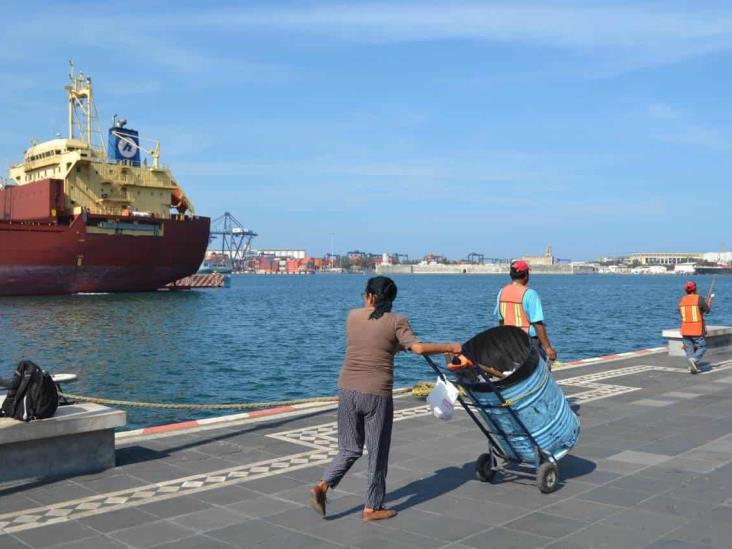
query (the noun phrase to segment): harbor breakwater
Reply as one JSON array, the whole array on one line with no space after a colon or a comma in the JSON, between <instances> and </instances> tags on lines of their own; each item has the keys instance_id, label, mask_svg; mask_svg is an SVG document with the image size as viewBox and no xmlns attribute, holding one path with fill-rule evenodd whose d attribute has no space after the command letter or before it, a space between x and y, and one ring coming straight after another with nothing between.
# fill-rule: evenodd
<instances>
[{"instance_id":1,"label":"harbor breakwater","mask_svg":"<svg viewBox=\"0 0 732 549\"><path fill-rule=\"evenodd\" d=\"M55 372L78 373L79 381L68 389L74 393L128 400L207 403L282 400L334 394L344 351L344 321L349 308L360 306L366 275L317 275L305 277L232 276L231 288L183 292L2 298L0 321L3 344L0 354L0 377L8 377L19 359L28 358ZM662 345L661 330L678 324L676 306L684 282L681 277L579 276L546 275L533 278L530 284L541 293L551 339L562 361L591 357ZM493 313L496 295L508 276L442 276L394 274L400 292L394 309L407 315L418 337L428 341L463 341L496 323ZM128 413L130 428L216 415L222 413L135 409ZM396 386L405 386L434 376L421 357L405 353L397 357ZM712 324L732 325L732 277L718 277ZM695 277L703 294L712 277Z\"/></svg>"},{"instance_id":2,"label":"harbor breakwater","mask_svg":"<svg viewBox=\"0 0 732 549\"><path fill-rule=\"evenodd\" d=\"M497 263L476 264L472 263L459 263L455 264L382 264L377 266L376 270L377 274L387 275L408 274L425 274L429 275L452 274L492 274L499 275L507 273L509 269L509 264ZM577 263L562 263L551 265L532 265L532 274L592 274L597 273L597 269L592 265Z\"/></svg>"}]
</instances>

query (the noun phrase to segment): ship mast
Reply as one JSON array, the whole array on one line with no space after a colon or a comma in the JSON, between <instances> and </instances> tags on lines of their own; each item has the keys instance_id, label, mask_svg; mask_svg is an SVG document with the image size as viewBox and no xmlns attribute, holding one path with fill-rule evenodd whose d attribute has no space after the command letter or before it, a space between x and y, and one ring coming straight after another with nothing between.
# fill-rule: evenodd
<instances>
[{"instance_id":1,"label":"ship mast","mask_svg":"<svg viewBox=\"0 0 732 549\"><path fill-rule=\"evenodd\" d=\"M91 77L86 76L82 73L75 74L73 62L70 61L70 71L69 76L71 84L64 87L68 94L68 139L75 139L75 127L78 127L78 138L92 148L93 130L93 126L92 121L96 114L95 110Z\"/></svg>"}]
</instances>

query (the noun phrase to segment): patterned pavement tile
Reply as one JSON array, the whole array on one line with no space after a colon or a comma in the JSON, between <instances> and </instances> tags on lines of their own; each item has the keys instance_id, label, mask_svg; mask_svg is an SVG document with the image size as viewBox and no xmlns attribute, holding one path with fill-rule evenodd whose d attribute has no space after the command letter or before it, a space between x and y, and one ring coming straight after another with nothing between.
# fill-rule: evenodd
<instances>
[{"instance_id":1,"label":"patterned pavement tile","mask_svg":"<svg viewBox=\"0 0 732 549\"><path fill-rule=\"evenodd\" d=\"M26 537L41 545L52 540L55 527L78 540L115 528L113 517L128 517L117 524L122 527L135 525L117 538L128 544L133 538L138 545L139 529L151 529L156 520L161 524L161 542L198 538L184 528L205 529L213 505L229 506L224 522L239 520L234 513L242 513L242 520L251 527L262 522L243 516L261 516L265 509L257 507L257 489L288 493L294 483L303 483L312 476L337 453L337 423L331 422L281 430L281 423L261 424L258 436L235 429L221 429L215 441L202 443L199 436L190 433L173 439L180 449L167 455L168 445L159 443L160 462L133 461L142 450L129 449L125 455L131 460L114 474L88 475L74 479L78 495L72 499L53 500L42 506L8 510L0 515L0 535L11 533L21 539ZM656 357L657 364L588 365L589 373L575 376L558 369L557 382L567 389L571 403L582 405L618 397L617 402L630 400L629 394L654 388L646 397L626 406L636 415L643 414L643 421L627 424L634 416L626 414L625 428L618 431L610 420L598 425L595 446L604 448L603 441L617 449L615 454L603 451L598 461L607 471L588 471L579 480L592 482L592 474L600 485L633 473L639 466L650 474L658 464L689 472L695 469L702 473L714 471L732 460L732 435L728 435L724 419L732 415L724 395L708 396L709 387L719 388L715 378L706 378L709 383L695 384L693 378L681 388L675 374L689 376L684 368L665 366L674 362ZM449 423L440 423L439 436L450 443L435 455L431 435L437 428L427 406L401 406L395 412L395 421L410 421L410 434L394 452L394 483L410 486L435 470L429 463L460 460L475 446L477 452L486 441L478 441L466 416L458 416ZM669 436L648 425L648 417L662 426L665 416L654 418L655 408L678 404L691 405L703 399L720 415L719 423L689 423L701 442L688 449L712 459L691 459L695 454L676 456L627 449L639 445L647 438L649 442ZM633 491L619 488L601 487L591 490L578 486L588 507L614 509L636 504L643 499ZM533 486L526 490L519 490L515 481L492 488L490 497L499 497L503 503L529 509L539 508ZM463 521L458 514L441 514L435 524L426 518L420 527L429 528L436 539L455 540ZM467 483L469 476L451 479L456 487L449 495L458 501L460 496L482 502L487 492L484 487ZM214 517L210 525L221 535L206 534L212 544L230 543L243 524L223 525ZM275 508L308 520L301 502L275 496ZM416 518L430 516L427 501L422 512L410 517L401 516L393 525L401 531L411 531ZM296 544L299 538L291 531L282 531L272 524L258 528L264 534L269 529ZM545 503L554 503L557 515L570 519L567 504L547 497ZM360 493L364 480L358 476L362 464L353 474ZM438 526L446 521L456 521L455 532ZM642 384L625 384L633 376L642 376ZM514 529L494 528L494 534L506 534ZM677 430L684 415L679 413L673 425ZM352 495L340 494L347 508ZM189 473L171 479L178 468ZM541 539L526 535L528 545ZM260 457L241 464L243 456ZM600 407L601 413L611 413L612 407ZM178 516L174 523L159 518ZM404 465L403 480L399 479L400 465ZM703 375L722 371L717 366ZM454 469L462 475L461 462ZM586 441L592 446L592 430ZM165 512L155 514L156 505ZM726 363L722 369L732 368L732 363ZM260 542L266 544L270 538L264 537ZM552 515L551 508L541 511ZM622 417L623 406L616 413ZM212 462L219 465L212 471ZM659 396L658 389L667 391Z\"/></svg>"}]
</instances>

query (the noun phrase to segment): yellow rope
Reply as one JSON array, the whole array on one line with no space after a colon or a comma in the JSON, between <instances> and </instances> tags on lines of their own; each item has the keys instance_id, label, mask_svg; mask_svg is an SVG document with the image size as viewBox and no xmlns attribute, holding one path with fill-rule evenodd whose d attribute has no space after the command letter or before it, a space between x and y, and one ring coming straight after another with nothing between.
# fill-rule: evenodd
<instances>
[{"instance_id":1,"label":"yellow rope","mask_svg":"<svg viewBox=\"0 0 732 549\"><path fill-rule=\"evenodd\" d=\"M191 410L236 409L252 409L293 405L309 403L329 403L338 401L338 396L326 396L280 401L245 403L224 403L208 404L143 402L120 400L86 396L64 392L60 392L59 396L72 400L84 402L89 402L111 406L138 408L176 409ZM412 392L412 388L394 389L394 395L407 394Z\"/></svg>"},{"instance_id":2,"label":"yellow rope","mask_svg":"<svg viewBox=\"0 0 732 549\"><path fill-rule=\"evenodd\" d=\"M434 383L430 382L422 381L418 381L414 386L411 391L412 395L418 398L423 399L427 397L434 387Z\"/></svg>"},{"instance_id":3,"label":"yellow rope","mask_svg":"<svg viewBox=\"0 0 732 549\"><path fill-rule=\"evenodd\" d=\"M416 398L425 399L433 389L435 384L433 382L419 381L414 386L411 390L411 394ZM461 385L456 385L460 395L465 396L466 394L464 389Z\"/></svg>"}]
</instances>

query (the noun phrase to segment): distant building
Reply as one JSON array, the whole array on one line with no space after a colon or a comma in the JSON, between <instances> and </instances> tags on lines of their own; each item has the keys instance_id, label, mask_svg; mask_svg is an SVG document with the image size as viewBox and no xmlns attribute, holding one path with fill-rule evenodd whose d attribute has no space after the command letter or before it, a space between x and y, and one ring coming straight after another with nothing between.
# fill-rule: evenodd
<instances>
[{"instance_id":1,"label":"distant building","mask_svg":"<svg viewBox=\"0 0 732 549\"><path fill-rule=\"evenodd\" d=\"M447 264L448 262L447 258L444 256L430 253L424 257L421 263L427 265L433 264L431 265L438 264Z\"/></svg>"},{"instance_id":2,"label":"distant building","mask_svg":"<svg viewBox=\"0 0 732 549\"><path fill-rule=\"evenodd\" d=\"M625 256L604 256L597 259L597 262L607 264L620 264L625 262L629 259Z\"/></svg>"},{"instance_id":3,"label":"distant building","mask_svg":"<svg viewBox=\"0 0 732 549\"><path fill-rule=\"evenodd\" d=\"M642 265L674 265L678 263L691 263L702 260L704 254L696 252L639 252L630 254L629 260L632 262L636 261Z\"/></svg>"},{"instance_id":4,"label":"distant building","mask_svg":"<svg viewBox=\"0 0 732 549\"><path fill-rule=\"evenodd\" d=\"M696 271L696 265L693 263L678 263L674 265L673 273L679 274L694 275Z\"/></svg>"},{"instance_id":5,"label":"distant building","mask_svg":"<svg viewBox=\"0 0 732 549\"><path fill-rule=\"evenodd\" d=\"M703 260L707 262L714 263L732 263L732 252L726 251L728 252L708 252L703 254Z\"/></svg>"},{"instance_id":6,"label":"distant building","mask_svg":"<svg viewBox=\"0 0 732 549\"><path fill-rule=\"evenodd\" d=\"M347 257L351 264L351 265L356 266L370 268L382 261L382 256L368 252L356 250L347 252Z\"/></svg>"},{"instance_id":7,"label":"distant building","mask_svg":"<svg viewBox=\"0 0 732 549\"><path fill-rule=\"evenodd\" d=\"M404 254L384 252L381 256L381 260L380 264L391 265L396 265L405 263L409 263L408 255Z\"/></svg>"},{"instance_id":8,"label":"distant building","mask_svg":"<svg viewBox=\"0 0 732 549\"><path fill-rule=\"evenodd\" d=\"M553 256L552 248L550 245L546 250L545 254L541 256L524 256L522 259L527 262L531 266L546 266L553 265L559 261Z\"/></svg>"},{"instance_id":9,"label":"distant building","mask_svg":"<svg viewBox=\"0 0 732 549\"><path fill-rule=\"evenodd\" d=\"M258 255L268 255L281 258L304 259L307 255L306 250L300 249L261 249L257 251Z\"/></svg>"}]
</instances>

